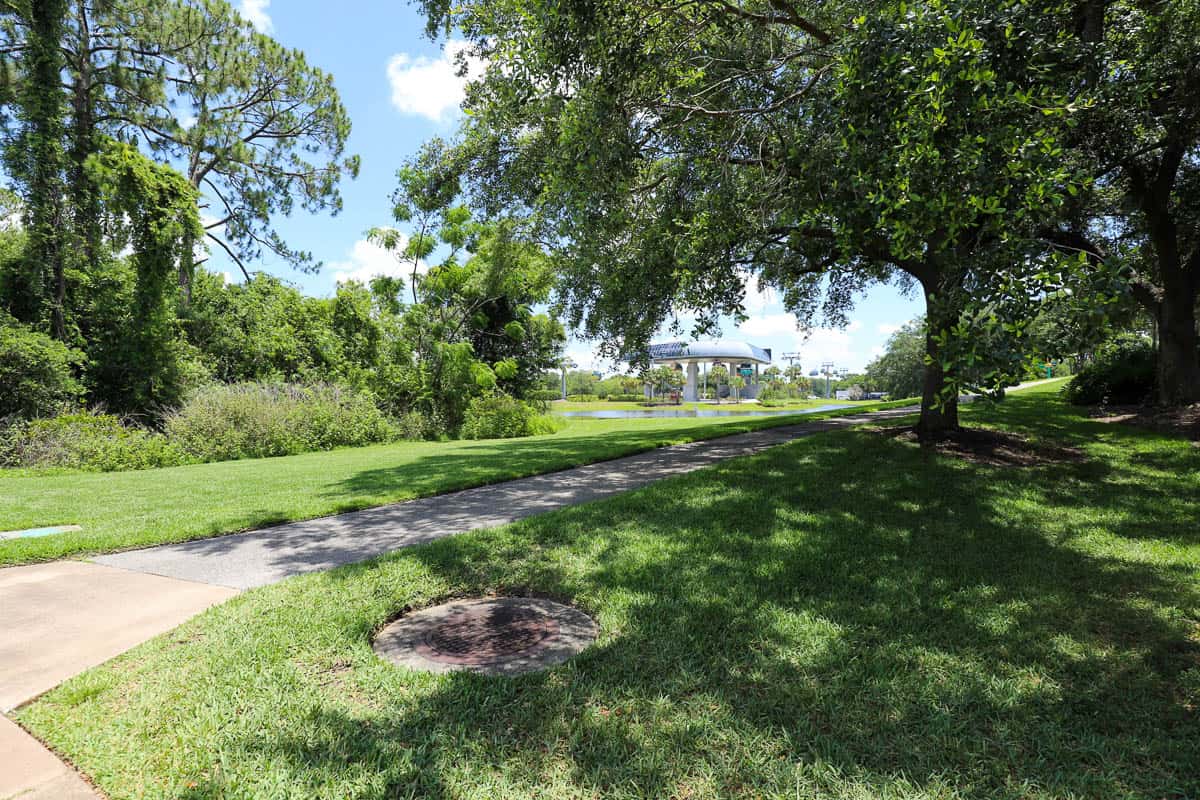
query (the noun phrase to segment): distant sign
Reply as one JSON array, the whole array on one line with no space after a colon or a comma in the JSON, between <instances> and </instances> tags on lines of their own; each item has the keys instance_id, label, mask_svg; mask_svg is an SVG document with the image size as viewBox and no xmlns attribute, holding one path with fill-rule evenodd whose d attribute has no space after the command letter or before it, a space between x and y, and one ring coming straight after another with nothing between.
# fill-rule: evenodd
<instances>
[{"instance_id":1,"label":"distant sign","mask_svg":"<svg viewBox=\"0 0 1200 800\"><path fill-rule=\"evenodd\" d=\"M745 377L751 377L753 374L753 369L751 368L743 367L738 370L739 374Z\"/></svg>"}]
</instances>

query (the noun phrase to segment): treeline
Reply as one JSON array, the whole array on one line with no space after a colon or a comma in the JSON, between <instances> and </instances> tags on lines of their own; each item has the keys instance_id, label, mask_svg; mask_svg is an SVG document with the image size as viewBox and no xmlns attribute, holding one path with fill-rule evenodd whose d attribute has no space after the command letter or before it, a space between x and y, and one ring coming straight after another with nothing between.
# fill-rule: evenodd
<instances>
[{"instance_id":1,"label":"treeline","mask_svg":"<svg viewBox=\"0 0 1200 800\"><path fill-rule=\"evenodd\" d=\"M340 285L334 297L314 298L252 266L265 256L303 271L320 268L310 253L283 239L274 226L280 215L340 210L339 182L358 173L358 159L344 151L351 124L330 75L255 29L223 0L125 0L41 2L0 2L0 155L9 187L0 198L0 419L33 419L89 406L159 432L199 390L211 384L254 384L261 388L206 396L230 399L203 413L242 414L234 407L276 408L281 420L314 397L338 413L361 404L320 400L358 393L396 425L370 431L433 436L459 434L474 402L508 432L529 413L495 397L520 398L558 358L564 337L560 324L531 310L549 297L552 275L546 258L503 221L481 223L460 203L454 169L430 147L400 171L393 212L397 224L413 229L379 228L371 236L409 266L406 276ZM238 284L205 267L210 253L224 254L240 271ZM476 419L469 430L486 435L489 425Z\"/></svg>"},{"instance_id":2,"label":"treeline","mask_svg":"<svg viewBox=\"0 0 1200 800\"><path fill-rule=\"evenodd\" d=\"M338 211L340 178L357 173L358 160L343 153L351 125L330 76L254 28L222 0L17 1L0 4L0 116L4 170L18 196L9 214L20 220L20 232L10 231L0 283L0 304L12 319L83 353L83 377L91 397L123 412L141 412L178 402L186 380L187 354L180 348L194 280L210 245L229 255L249 278L248 264L266 253L303 269L315 266L310 254L289 245L273 228L273 218L297 209Z\"/></svg>"}]
</instances>

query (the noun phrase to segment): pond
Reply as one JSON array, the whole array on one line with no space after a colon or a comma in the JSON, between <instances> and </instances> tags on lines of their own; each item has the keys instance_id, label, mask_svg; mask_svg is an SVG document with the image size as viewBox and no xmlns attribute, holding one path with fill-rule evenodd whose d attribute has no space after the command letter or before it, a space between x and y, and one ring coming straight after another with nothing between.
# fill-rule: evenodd
<instances>
[{"instance_id":1,"label":"pond","mask_svg":"<svg viewBox=\"0 0 1200 800\"><path fill-rule=\"evenodd\" d=\"M814 407L786 409L762 409L750 407L698 408L655 408L631 410L627 409L607 409L558 412L565 417L600 418L606 419L627 418L698 417L720 417L806 414L852 407L848 404L827 404Z\"/></svg>"}]
</instances>

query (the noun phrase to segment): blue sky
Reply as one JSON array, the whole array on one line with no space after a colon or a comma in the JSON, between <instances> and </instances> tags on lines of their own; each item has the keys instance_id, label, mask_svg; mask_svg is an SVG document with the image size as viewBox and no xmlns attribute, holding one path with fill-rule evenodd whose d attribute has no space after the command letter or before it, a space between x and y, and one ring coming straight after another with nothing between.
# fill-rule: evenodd
<instances>
[{"instance_id":1,"label":"blue sky","mask_svg":"<svg viewBox=\"0 0 1200 800\"><path fill-rule=\"evenodd\" d=\"M391 256L365 241L364 232L372 226L390 224L389 204L396 168L427 139L436 135L452 137L457 125L462 91L446 49L424 36L424 20L410 5L378 0L357 0L352 5L312 0L233 0L249 20L287 46L304 50L310 63L332 73L354 126L347 150L361 156L362 166L358 179L343 183L344 209L340 215L299 216L279 221L278 228L293 247L309 250L326 265L317 275L304 275L270 258L252 266L296 283L309 294L327 296L333 292L339 279L366 277L396 269ZM881 348L892 331L921 312L920 302L889 287L877 287L861 299L847 328L840 330L819 328L803 336L773 294L748 287L748 321L737 327L731 320L723 326L723 335L774 349L774 353L799 352L806 371L827 359L854 371L862 368ZM611 372L613 365L597 361L588 342L572 341L568 353L582 366ZM237 275L237 268L214 255L209 267Z\"/></svg>"}]
</instances>

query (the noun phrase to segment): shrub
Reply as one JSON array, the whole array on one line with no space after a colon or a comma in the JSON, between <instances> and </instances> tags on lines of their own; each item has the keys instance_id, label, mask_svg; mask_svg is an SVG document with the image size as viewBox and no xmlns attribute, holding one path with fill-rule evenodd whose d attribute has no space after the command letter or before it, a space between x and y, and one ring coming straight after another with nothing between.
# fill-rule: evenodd
<instances>
[{"instance_id":1,"label":"shrub","mask_svg":"<svg viewBox=\"0 0 1200 800\"><path fill-rule=\"evenodd\" d=\"M527 404L508 395L498 393L472 399L468 407L461 434L465 439L492 439L513 438L555 432L558 428L558 423L554 418L541 414Z\"/></svg>"},{"instance_id":2,"label":"shrub","mask_svg":"<svg viewBox=\"0 0 1200 800\"><path fill-rule=\"evenodd\" d=\"M645 396L641 394L631 393L623 394L610 394L606 397L608 401L617 402L640 402L646 400Z\"/></svg>"},{"instance_id":3,"label":"shrub","mask_svg":"<svg viewBox=\"0 0 1200 800\"><path fill-rule=\"evenodd\" d=\"M1095 357L1074 376L1064 391L1069 402L1078 405L1113 404L1137 404L1152 399L1155 379L1155 353L1152 343L1143 337L1124 335L1098 347Z\"/></svg>"},{"instance_id":4,"label":"shrub","mask_svg":"<svg viewBox=\"0 0 1200 800\"><path fill-rule=\"evenodd\" d=\"M562 397L560 391L545 389L530 390L526 395L526 399L533 401L546 402L550 402L558 400Z\"/></svg>"},{"instance_id":5,"label":"shrub","mask_svg":"<svg viewBox=\"0 0 1200 800\"><path fill-rule=\"evenodd\" d=\"M74 376L74 369L82 359L82 354L47 336L24 326L0 312L0 419L11 416L30 418L52 415L77 402L82 394L82 388Z\"/></svg>"},{"instance_id":6,"label":"shrub","mask_svg":"<svg viewBox=\"0 0 1200 800\"><path fill-rule=\"evenodd\" d=\"M246 383L230 385L211 385L194 394L182 407L168 415L164 426L168 437L185 452L201 461L212 461L279 456L344 446L357 446L393 440L399 432L378 407L370 394L331 385L311 385Z\"/></svg>"},{"instance_id":7,"label":"shrub","mask_svg":"<svg viewBox=\"0 0 1200 800\"><path fill-rule=\"evenodd\" d=\"M445 437L446 433L444 426L430 415L417 411L411 411L401 416L396 422L397 434L398 438L409 440L436 440Z\"/></svg>"},{"instance_id":8,"label":"shrub","mask_svg":"<svg viewBox=\"0 0 1200 800\"><path fill-rule=\"evenodd\" d=\"M39 419L11 426L3 436L2 455L5 466L39 468L62 467L93 471L112 471L144 469L176 465L189 462L188 456L162 435L138 427L125 425L115 416L90 412L82 412L45 419Z\"/></svg>"},{"instance_id":9,"label":"shrub","mask_svg":"<svg viewBox=\"0 0 1200 800\"><path fill-rule=\"evenodd\" d=\"M567 400L573 402L595 402L599 399L597 395L593 394L571 394L573 395L568 395Z\"/></svg>"}]
</instances>

